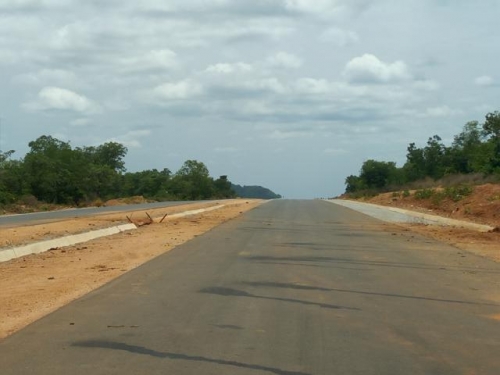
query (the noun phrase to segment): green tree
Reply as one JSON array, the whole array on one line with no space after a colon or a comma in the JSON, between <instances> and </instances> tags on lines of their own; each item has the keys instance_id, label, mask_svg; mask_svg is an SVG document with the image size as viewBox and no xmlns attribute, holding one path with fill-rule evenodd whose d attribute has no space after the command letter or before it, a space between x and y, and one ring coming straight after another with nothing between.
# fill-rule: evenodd
<instances>
[{"instance_id":1,"label":"green tree","mask_svg":"<svg viewBox=\"0 0 500 375\"><path fill-rule=\"evenodd\" d=\"M369 189L381 189L388 186L394 179L394 178L397 173L396 163L392 162L387 162L372 160L368 160L363 163L360 173L360 178L364 186Z\"/></svg>"},{"instance_id":2,"label":"green tree","mask_svg":"<svg viewBox=\"0 0 500 375\"><path fill-rule=\"evenodd\" d=\"M232 185L230 181L228 180L227 176L223 175L218 178L218 179L214 181L214 198L232 198L236 196L236 192L232 189Z\"/></svg>"},{"instance_id":3,"label":"green tree","mask_svg":"<svg viewBox=\"0 0 500 375\"><path fill-rule=\"evenodd\" d=\"M455 136L450 151L452 173L461 173L466 174L476 172L487 172L487 164L488 164L491 152L490 148L485 142L485 133L480 129L478 121L471 121L464 125L462 132Z\"/></svg>"},{"instance_id":4,"label":"green tree","mask_svg":"<svg viewBox=\"0 0 500 375\"><path fill-rule=\"evenodd\" d=\"M486 120L483 125L483 131L485 135L488 139L488 143L490 146L489 168L489 172L500 173L500 112L496 111L495 112L486 114Z\"/></svg>"},{"instance_id":5,"label":"green tree","mask_svg":"<svg viewBox=\"0 0 500 375\"><path fill-rule=\"evenodd\" d=\"M44 135L33 141L28 144L31 150L27 153L24 159L24 166L32 194L38 199L46 202L55 203L67 203L73 198L78 200L79 195L71 175L73 156L73 151L68 143L61 141L50 136Z\"/></svg>"},{"instance_id":6,"label":"green tree","mask_svg":"<svg viewBox=\"0 0 500 375\"><path fill-rule=\"evenodd\" d=\"M187 160L174 176L170 184L172 193L180 199L196 200L203 199L208 199L212 197L214 192L213 180L209 175L208 168L201 162L194 160Z\"/></svg>"}]
</instances>

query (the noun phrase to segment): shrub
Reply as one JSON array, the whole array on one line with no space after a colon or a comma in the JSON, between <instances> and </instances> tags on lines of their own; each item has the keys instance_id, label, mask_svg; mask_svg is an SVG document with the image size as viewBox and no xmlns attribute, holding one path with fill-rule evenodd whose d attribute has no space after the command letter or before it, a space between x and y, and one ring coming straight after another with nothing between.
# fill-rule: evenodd
<instances>
[{"instance_id":1,"label":"shrub","mask_svg":"<svg viewBox=\"0 0 500 375\"><path fill-rule=\"evenodd\" d=\"M416 191L414 195L416 199L428 199L432 197L435 193L435 190L433 189L424 188L426 189L421 189Z\"/></svg>"},{"instance_id":2,"label":"shrub","mask_svg":"<svg viewBox=\"0 0 500 375\"><path fill-rule=\"evenodd\" d=\"M457 202L473 193L473 187L471 186L463 185L461 186L449 187L445 188L444 193L444 195L448 198L449 198L455 202Z\"/></svg>"}]
</instances>

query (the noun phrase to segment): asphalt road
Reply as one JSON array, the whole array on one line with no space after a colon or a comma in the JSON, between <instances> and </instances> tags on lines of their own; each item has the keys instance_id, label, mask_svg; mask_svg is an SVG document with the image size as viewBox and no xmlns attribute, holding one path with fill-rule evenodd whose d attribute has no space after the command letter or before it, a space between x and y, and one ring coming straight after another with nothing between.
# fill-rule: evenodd
<instances>
[{"instance_id":1,"label":"asphalt road","mask_svg":"<svg viewBox=\"0 0 500 375\"><path fill-rule=\"evenodd\" d=\"M278 200L263 205L203 235L144 265L0 342L0 374L76 374L176 374L275 374L280 375L331 374L426 374L499 375L500 364L500 265L493 262L396 228L346 208L319 201L296 201Z\"/></svg>"},{"instance_id":2,"label":"asphalt road","mask_svg":"<svg viewBox=\"0 0 500 375\"><path fill-rule=\"evenodd\" d=\"M79 217L90 216L94 216L102 214L107 214L117 212L144 210L156 208L169 207L186 204L195 203L192 201L171 201L167 202L160 202L141 204L103 207L80 208L74 209L70 209L24 214L0 215L0 226L32 225L32 224L41 222L58 221Z\"/></svg>"}]
</instances>

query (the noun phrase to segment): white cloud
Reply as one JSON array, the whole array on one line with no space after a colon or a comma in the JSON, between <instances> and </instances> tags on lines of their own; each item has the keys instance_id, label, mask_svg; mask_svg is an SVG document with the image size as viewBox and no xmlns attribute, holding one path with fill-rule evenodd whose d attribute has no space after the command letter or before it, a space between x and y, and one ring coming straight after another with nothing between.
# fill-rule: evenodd
<instances>
[{"instance_id":1,"label":"white cloud","mask_svg":"<svg viewBox=\"0 0 500 375\"><path fill-rule=\"evenodd\" d=\"M176 82L168 82L158 86L154 90L154 94L157 98L169 100L177 100L188 99L199 95L203 92L202 86L198 83L192 80L187 79L182 81Z\"/></svg>"},{"instance_id":2,"label":"white cloud","mask_svg":"<svg viewBox=\"0 0 500 375\"><path fill-rule=\"evenodd\" d=\"M425 111L424 117L449 117L457 115L461 115L462 111L450 108L449 106L443 105L445 106L441 106L429 108Z\"/></svg>"},{"instance_id":3,"label":"white cloud","mask_svg":"<svg viewBox=\"0 0 500 375\"><path fill-rule=\"evenodd\" d=\"M119 59L117 64L121 65L124 72L142 72L150 70L155 70L159 69L164 70L172 69L178 67L177 57L176 53L168 49L164 49L160 50L151 50L144 54L133 55Z\"/></svg>"},{"instance_id":4,"label":"white cloud","mask_svg":"<svg viewBox=\"0 0 500 375\"><path fill-rule=\"evenodd\" d=\"M320 37L320 41L325 42L336 44L337 46L342 47L359 42L359 36L355 32L347 30L340 29L335 27L333 27L326 30L322 33Z\"/></svg>"},{"instance_id":5,"label":"white cloud","mask_svg":"<svg viewBox=\"0 0 500 375\"><path fill-rule=\"evenodd\" d=\"M428 91L435 91L439 89L441 85L437 82L432 80L418 80L413 83L413 87L419 90Z\"/></svg>"},{"instance_id":6,"label":"white cloud","mask_svg":"<svg viewBox=\"0 0 500 375\"><path fill-rule=\"evenodd\" d=\"M302 94L326 94L332 91L332 85L326 79L301 78L296 81L294 86L297 93Z\"/></svg>"},{"instance_id":7,"label":"white cloud","mask_svg":"<svg viewBox=\"0 0 500 375\"><path fill-rule=\"evenodd\" d=\"M70 120L70 125L77 127L82 127L88 125L90 122L91 121L87 118L77 118L79 119L75 119L71 121Z\"/></svg>"},{"instance_id":8,"label":"white cloud","mask_svg":"<svg viewBox=\"0 0 500 375\"><path fill-rule=\"evenodd\" d=\"M136 130L130 131L123 135L112 138L108 140L112 142L117 142L122 144L127 147L132 148L141 148L142 144L140 138L148 137L151 133L151 130L147 129L142 130Z\"/></svg>"},{"instance_id":9,"label":"white cloud","mask_svg":"<svg viewBox=\"0 0 500 375\"><path fill-rule=\"evenodd\" d=\"M226 63L220 63L212 65L206 68L205 72L212 73L224 74L239 73L245 73L254 71L252 65L243 62L233 63L234 64Z\"/></svg>"},{"instance_id":10,"label":"white cloud","mask_svg":"<svg viewBox=\"0 0 500 375\"><path fill-rule=\"evenodd\" d=\"M278 140L282 140L296 138L300 138L309 136L313 135L309 132L297 130L280 130L276 129L267 135L268 138Z\"/></svg>"},{"instance_id":11,"label":"white cloud","mask_svg":"<svg viewBox=\"0 0 500 375\"><path fill-rule=\"evenodd\" d=\"M99 105L86 97L69 90L57 87L45 87L39 92L36 100L32 102L26 103L22 106L26 109L31 110L68 110L83 113L93 114L100 111Z\"/></svg>"},{"instance_id":12,"label":"white cloud","mask_svg":"<svg viewBox=\"0 0 500 375\"><path fill-rule=\"evenodd\" d=\"M80 87L85 86L81 80L77 76L74 72L62 69L42 69L36 72L26 73L13 77L13 81L17 83L40 86L72 87Z\"/></svg>"},{"instance_id":13,"label":"white cloud","mask_svg":"<svg viewBox=\"0 0 500 375\"><path fill-rule=\"evenodd\" d=\"M411 75L406 64L402 61L396 61L392 63L386 63L380 60L375 56L371 54L364 54L363 56L355 58L348 62L343 73L349 81L359 83L390 83L410 79Z\"/></svg>"},{"instance_id":14,"label":"white cloud","mask_svg":"<svg viewBox=\"0 0 500 375\"><path fill-rule=\"evenodd\" d=\"M267 91L279 94L287 93L287 89L277 78L271 77L269 78L260 79L249 81L244 82L240 85L235 86L247 90L254 91L256 90L261 91Z\"/></svg>"},{"instance_id":15,"label":"white cloud","mask_svg":"<svg viewBox=\"0 0 500 375\"><path fill-rule=\"evenodd\" d=\"M479 76L481 77L477 77L474 81L475 84L479 86L490 86L494 85L494 79L490 76Z\"/></svg>"},{"instance_id":16,"label":"white cloud","mask_svg":"<svg viewBox=\"0 0 500 375\"><path fill-rule=\"evenodd\" d=\"M302 66L302 60L298 57L292 54L285 52L281 51L272 56L270 56L267 60L268 65L272 67L279 68L290 68L294 69L298 68Z\"/></svg>"}]
</instances>

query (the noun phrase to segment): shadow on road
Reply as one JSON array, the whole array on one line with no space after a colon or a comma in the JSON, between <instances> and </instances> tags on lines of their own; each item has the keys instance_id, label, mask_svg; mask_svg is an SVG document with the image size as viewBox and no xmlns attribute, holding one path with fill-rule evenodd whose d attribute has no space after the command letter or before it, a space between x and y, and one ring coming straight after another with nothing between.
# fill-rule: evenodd
<instances>
[{"instance_id":1,"label":"shadow on road","mask_svg":"<svg viewBox=\"0 0 500 375\"><path fill-rule=\"evenodd\" d=\"M279 264L285 262L290 262L290 264L297 262L326 263L333 263L358 265L373 266L398 268L421 269L425 270L448 271L455 271L479 273L494 274L500 274L500 271L493 269L460 267L454 266L435 265L431 266L425 264L381 261L358 260L346 258L340 258L324 256L292 256L288 257L260 255L256 255L254 256L246 256L242 258L246 260L274 264Z\"/></svg>"},{"instance_id":2,"label":"shadow on road","mask_svg":"<svg viewBox=\"0 0 500 375\"><path fill-rule=\"evenodd\" d=\"M399 298L420 300L449 303L473 305L492 306L500 306L497 304L477 302L458 300L434 298L430 297L416 296L405 295L390 293L383 293L354 290L333 288L327 288L303 285L286 283L270 282L243 282L240 284L256 287L279 288L298 290L320 291L329 292L336 292L378 296Z\"/></svg>"},{"instance_id":3,"label":"shadow on road","mask_svg":"<svg viewBox=\"0 0 500 375\"><path fill-rule=\"evenodd\" d=\"M202 293L211 294L223 296L227 296L244 297L262 299L273 300L299 304L312 306L316 306L324 308L333 309L340 309L355 310L359 311L360 309L356 308L348 307L337 305L326 304L295 299L284 298L276 297L271 297L255 295L247 292L235 289L222 287L210 287L202 289L198 292Z\"/></svg>"},{"instance_id":4,"label":"shadow on road","mask_svg":"<svg viewBox=\"0 0 500 375\"><path fill-rule=\"evenodd\" d=\"M85 341L79 341L72 344L73 347L92 348L106 349L124 351L136 354L145 355L157 358L165 359L178 360L192 361L209 363L255 370L264 371L279 375L311 375L307 373L284 370L277 368L253 364L249 364L235 361L211 358L207 357L167 352L162 352L140 346L123 343L119 342L102 340L87 340Z\"/></svg>"}]
</instances>

